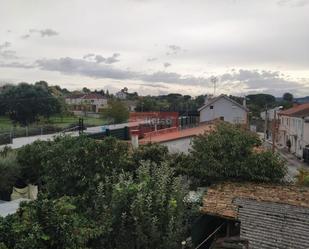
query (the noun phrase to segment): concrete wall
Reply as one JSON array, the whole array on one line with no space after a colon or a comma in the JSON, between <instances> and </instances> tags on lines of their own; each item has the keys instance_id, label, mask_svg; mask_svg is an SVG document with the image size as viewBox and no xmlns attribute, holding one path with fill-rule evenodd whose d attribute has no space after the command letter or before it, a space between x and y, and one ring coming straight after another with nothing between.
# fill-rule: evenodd
<instances>
[{"instance_id":1,"label":"concrete wall","mask_svg":"<svg viewBox=\"0 0 309 249\"><path fill-rule=\"evenodd\" d=\"M200 111L200 122L210 121L222 117L224 117L224 121L226 121L234 124L237 123L242 123L240 124L246 123L247 119L247 114L245 110L236 105L224 98L221 98L215 102L211 105L207 107ZM213 106L213 109L210 109L211 106Z\"/></svg>"},{"instance_id":2,"label":"concrete wall","mask_svg":"<svg viewBox=\"0 0 309 249\"><path fill-rule=\"evenodd\" d=\"M191 142L193 138L194 137L188 137L190 138L186 138L175 140L164 142L160 143L163 145L167 146L170 153L179 153L181 152L185 153L189 153L188 152L191 147Z\"/></svg>"}]
</instances>

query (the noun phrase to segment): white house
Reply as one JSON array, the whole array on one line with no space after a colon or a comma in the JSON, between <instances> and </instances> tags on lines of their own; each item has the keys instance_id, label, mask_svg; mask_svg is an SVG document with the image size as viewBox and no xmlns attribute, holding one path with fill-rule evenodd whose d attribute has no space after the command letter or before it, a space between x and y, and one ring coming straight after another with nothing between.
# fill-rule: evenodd
<instances>
[{"instance_id":1,"label":"white house","mask_svg":"<svg viewBox=\"0 0 309 249\"><path fill-rule=\"evenodd\" d=\"M260 113L260 117L264 120L266 119L266 116L268 120L271 121L274 119L278 119L278 114L282 108L282 106L278 106L278 107L273 108L266 111L264 111Z\"/></svg>"},{"instance_id":2,"label":"white house","mask_svg":"<svg viewBox=\"0 0 309 249\"><path fill-rule=\"evenodd\" d=\"M291 145L291 153L294 153L297 157L302 158L303 154L303 148L307 145L309 145L309 103L299 105L286 110L279 113L279 118L280 122L278 136L278 144L287 147L287 142L290 141Z\"/></svg>"},{"instance_id":3,"label":"white house","mask_svg":"<svg viewBox=\"0 0 309 249\"><path fill-rule=\"evenodd\" d=\"M107 107L107 100L103 95L96 93L90 93L88 94L84 94L72 96L71 96L65 99L66 103L70 106L72 110L76 112L85 111L96 113L97 113L102 109Z\"/></svg>"},{"instance_id":4,"label":"white house","mask_svg":"<svg viewBox=\"0 0 309 249\"><path fill-rule=\"evenodd\" d=\"M127 97L128 93L122 90L118 92L115 94L115 97L121 100L125 100Z\"/></svg>"},{"instance_id":5,"label":"white house","mask_svg":"<svg viewBox=\"0 0 309 249\"><path fill-rule=\"evenodd\" d=\"M197 110L200 112L200 122L206 122L218 119L220 119L233 124L247 124L248 118L248 110L245 105L246 104L242 105L231 99L225 95L221 95L213 98L206 98L204 106L203 106Z\"/></svg>"}]
</instances>

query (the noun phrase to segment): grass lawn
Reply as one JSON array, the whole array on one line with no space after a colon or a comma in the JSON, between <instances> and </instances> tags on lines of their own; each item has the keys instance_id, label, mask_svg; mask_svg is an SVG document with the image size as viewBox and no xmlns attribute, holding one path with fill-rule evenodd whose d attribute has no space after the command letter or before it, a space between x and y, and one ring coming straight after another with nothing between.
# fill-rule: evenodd
<instances>
[{"instance_id":1,"label":"grass lawn","mask_svg":"<svg viewBox=\"0 0 309 249\"><path fill-rule=\"evenodd\" d=\"M43 120L37 123L30 125L29 128L35 128L40 127L45 125L49 125L54 126L65 129L66 128L73 124L78 124L79 117L77 116L63 116L65 117L57 116L52 116L47 120ZM4 116L0 116L0 133L3 133L10 132L13 126L13 123L8 117ZM84 121L84 125L89 126L99 126L105 124L106 122L103 118L85 117L83 117ZM25 128L18 125L16 125L16 129L14 130L25 130Z\"/></svg>"}]
</instances>

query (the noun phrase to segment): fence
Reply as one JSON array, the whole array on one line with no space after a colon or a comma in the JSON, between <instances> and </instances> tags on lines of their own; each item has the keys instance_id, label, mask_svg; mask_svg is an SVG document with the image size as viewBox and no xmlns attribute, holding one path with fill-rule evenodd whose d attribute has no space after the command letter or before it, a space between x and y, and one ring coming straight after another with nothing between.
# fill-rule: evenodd
<instances>
[{"instance_id":1,"label":"fence","mask_svg":"<svg viewBox=\"0 0 309 249\"><path fill-rule=\"evenodd\" d=\"M85 134L89 137L95 139L99 139L101 140L108 136L111 136L121 140L129 140L130 138L129 129L127 126L122 128L116 129L111 129L113 130L107 129L105 131L94 133Z\"/></svg>"},{"instance_id":2,"label":"fence","mask_svg":"<svg viewBox=\"0 0 309 249\"><path fill-rule=\"evenodd\" d=\"M55 126L47 125L46 126L36 127L24 127L12 128L11 130L3 131L0 135L0 145L8 144L12 143L12 142L14 138L23 137L52 134L58 132L69 131L73 131L78 129L78 126L74 125L70 126L64 130L64 128L59 127Z\"/></svg>"}]
</instances>

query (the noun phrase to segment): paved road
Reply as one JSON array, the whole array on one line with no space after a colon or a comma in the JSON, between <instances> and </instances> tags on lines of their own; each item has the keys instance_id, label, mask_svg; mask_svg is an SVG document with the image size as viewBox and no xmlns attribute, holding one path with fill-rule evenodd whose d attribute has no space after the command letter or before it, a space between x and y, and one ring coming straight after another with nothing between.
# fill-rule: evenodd
<instances>
[{"instance_id":1,"label":"paved road","mask_svg":"<svg viewBox=\"0 0 309 249\"><path fill-rule=\"evenodd\" d=\"M306 168L309 169L309 165L305 164L304 162L300 160L295 156L287 151L287 149L283 148L277 148L276 150L279 154L286 162L288 170L287 180L289 181L293 181L297 180L295 178L298 174L298 170L302 168ZM272 144L268 141L267 141L263 143L263 146L269 149L271 149Z\"/></svg>"}]
</instances>

